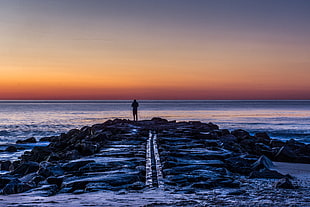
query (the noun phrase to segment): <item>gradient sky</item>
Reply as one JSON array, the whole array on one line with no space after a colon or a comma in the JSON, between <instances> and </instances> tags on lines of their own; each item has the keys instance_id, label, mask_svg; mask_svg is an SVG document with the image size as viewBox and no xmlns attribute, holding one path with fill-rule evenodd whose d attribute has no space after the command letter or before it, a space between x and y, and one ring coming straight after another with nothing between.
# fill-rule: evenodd
<instances>
[{"instance_id":1,"label":"gradient sky","mask_svg":"<svg viewBox=\"0 0 310 207\"><path fill-rule=\"evenodd\" d=\"M304 0L142 0L0 0L0 99L174 99L310 99L310 0Z\"/></svg>"}]
</instances>

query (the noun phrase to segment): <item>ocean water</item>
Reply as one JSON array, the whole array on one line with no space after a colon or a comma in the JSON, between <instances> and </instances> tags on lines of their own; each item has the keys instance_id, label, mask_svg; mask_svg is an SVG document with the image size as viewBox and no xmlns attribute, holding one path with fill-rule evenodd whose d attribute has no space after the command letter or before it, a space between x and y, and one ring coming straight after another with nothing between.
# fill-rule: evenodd
<instances>
[{"instance_id":1,"label":"ocean water","mask_svg":"<svg viewBox=\"0 0 310 207\"><path fill-rule=\"evenodd\" d=\"M221 128L232 130L241 128L246 130L253 134L257 132L267 132L271 137L286 140L293 138L304 143L310 143L310 100L292 101L263 101L259 100L243 101L228 101L191 100L181 101L167 100L145 101L141 100L139 110L139 119L150 119L153 117L161 117L169 120L184 121L188 121L192 120L206 122L212 122L216 124ZM0 145L4 145L12 143L19 139L34 137L38 139L42 137L56 135L74 128L78 128L104 122L109 119L121 118L124 119L132 119L131 104L131 100L124 100L122 101L0 101Z\"/></svg>"}]
</instances>

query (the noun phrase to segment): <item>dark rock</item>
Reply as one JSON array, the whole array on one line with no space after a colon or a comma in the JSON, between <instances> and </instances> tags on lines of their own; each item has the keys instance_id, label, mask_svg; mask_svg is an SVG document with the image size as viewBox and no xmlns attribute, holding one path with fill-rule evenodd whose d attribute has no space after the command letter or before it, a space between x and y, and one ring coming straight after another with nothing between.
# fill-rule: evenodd
<instances>
[{"instance_id":1,"label":"dark rock","mask_svg":"<svg viewBox=\"0 0 310 207\"><path fill-rule=\"evenodd\" d=\"M246 191L244 190L236 190L231 192L230 192L226 195L242 195L246 193Z\"/></svg>"},{"instance_id":2,"label":"dark rock","mask_svg":"<svg viewBox=\"0 0 310 207\"><path fill-rule=\"evenodd\" d=\"M75 150L64 151L64 153L59 153L59 157L64 160L75 160L81 157L82 157L78 151L79 150L73 149Z\"/></svg>"},{"instance_id":3,"label":"dark rock","mask_svg":"<svg viewBox=\"0 0 310 207\"><path fill-rule=\"evenodd\" d=\"M39 187L40 188L32 189L31 192L36 192L37 195L38 193L42 196L51 196L56 195L57 192L59 192L59 189L57 185L53 184L45 184Z\"/></svg>"},{"instance_id":4,"label":"dark rock","mask_svg":"<svg viewBox=\"0 0 310 207\"><path fill-rule=\"evenodd\" d=\"M63 177L56 177L52 176L47 178L47 182L50 184L55 184L60 188L62 184L63 181Z\"/></svg>"},{"instance_id":5,"label":"dark rock","mask_svg":"<svg viewBox=\"0 0 310 207\"><path fill-rule=\"evenodd\" d=\"M232 157L227 159L226 158L225 162L227 165L227 169L231 171L231 172L248 175L250 173L253 171L252 168L252 164L253 162L247 159L240 157Z\"/></svg>"},{"instance_id":6,"label":"dark rock","mask_svg":"<svg viewBox=\"0 0 310 207\"><path fill-rule=\"evenodd\" d=\"M146 186L144 182L138 181L136 182L135 182L127 187L128 190L141 190L145 188Z\"/></svg>"},{"instance_id":7,"label":"dark rock","mask_svg":"<svg viewBox=\"0 0 310 207\"><path fill-rule=\"evenodd\" d=\"M168 120L157 117L155 117L150 120L156 124L167 124L168 122Z\"/></svg>"},{"instance_id":8,"label":"dark rock","mask_svg":"<svg viewBox=\"0 0 310 207\"><path fill-rule=\"evenodd\" d=\"M14 175L16 175L17 174L23 176L30 173L35 172L39 169L39 164L37 162L33 162L29 161L30 162L24 162L19 165L13 172L10 173Z\"/></svg>"},{"instance_id":9,"label":"dark rock","mask_svg":"<svg viewBox=\"0 0 310 207\"><path fill-rule=\"evenodd\" d=\"M16 160L14 161L13 161L9 168L10 172L11 171L15 170L20 164L22 162L20 160Z\"/></svg>"},{"instance_id":10,"label":"dark rock","mask_svg":"<svg viewBox=\"0 0 310 207\"><path fill-rule=\"evenodd\" d=\"M22 160L25 161L30 161L39 162L48 160L49 157L52 152L50 149L50 148L43 146L35 146L30 153L31 154L25 154L21 156Z\"/></svg>"},{"instance_id":11,"label":"dark rock","mask_svg":"<svg viewBox=\"0 0 310 207\"><path fill-rule=\"evenodd\" d=\"M14 146L8 146L5 150L5 151L10 152L17 152L17 148Z\"/></svg>"},{"instance_id":12,"label":"dark rock","mask_svg":"<svg viewBox=\"0 0 310 207\"><path fill-rule=\"evenodd\" d=\"M51 171L49 169L42 167L41 166L37 172L37 174L41 176L46 178L52 175L53 175Z\"/></svg>"},{"instance_id":13,"label":"dark rock","mask_svg":"<svg viewBox=\"0 0 310 207\"><path fill-rule=\"evenodd\" d=\"M82 173L91 172L101 172L109 170L113 170L111 169L115 166L111 165L112 163L108 164L110 163L104 163L104 164L92 162L90 163L89 163L79 168L79 172L84 172ZM122 165L116 165L120 168L121 168Z\"/></svg>"},{"instance_id":14,"label":"dark rock","mask_svg":"<svg viewBox=\"0 0 310 207\"><path fill-rule=\"evenodd\" d=\"M11 162L9 161L0 161L0 170L5 171L9 171L10 169Z\"/></svg>"},{"instance_id":15,"label":"dark rock","mask_svg":"<svg viewBox=\"0 0 310 207\"><path fill-rule=\"evenodd\" d=\"M87 160L83 161L76 161L67 163L62 166L62 168L66 171L70 171L68 172L74 171L78 171L79 169L80 168L88 164L89 163L96 162L93 160Z\"/></svg>"},{"instance_id":16,"label":"dark rock","mask_svg":"<svg viewBox=\"0 0 310 207\"><path fill-rule=\"evenodd\" d=\"M271 141L270 139L269 146L274 147L282 147L286 144L284 142L280 140L272 139Z\"/></svg>"},{"instance_id":17,"label":"dark rock","mask_svg":"<svg viewBox=\"0 0 310 207\"><path fill-rule=\"evenodd\" d=\"M42 176L46 178L50 176L60 176L64 174L64 171L59 164L53 164L49 162L41 162L37 174Z\"/></svg>"},{"instance_id":18,"label":"dark rock","mask_svg":"<svg viewBox=\"0 0 310 207\"><path fill-rule=\"evenodd\" d=\"M2 176L4 177L0 177L0 189L4 188L10 181L11 183L11 180L16 179L14 177L10 177L4 176L6 177Z\"/></svg>"},{"instance_id":19,"label":"dark rock","mask_svg":"<svg viewBox=\"0 0 310 207\"><path fill-rule=\"evenodd\" d=\"M97 144L90 142L81 142L83 143L78 143L75 147L81 155L85 156L94 154L98 152L99 152L100 148Z\"/></svg>"},{"instance_id":20,"label":"dark rock","mask_svg":"<svg viewBox=\"0 0 310 207\"><path fill-rule=\"evenodd\" d=\"M108 138L106 134L100 133L101 134L96 134L92 136L91 136L90 140L94 142L101 143L107 142L106 141Z\"/></svg>"},{"instance_id":21,"label":"dark rock","mask_svg":"<svg viewBox=\"0 0 310 207\"><path fill-rule=\"evenodd\" d=\"M219 129L220 135L221 136L223 136L230 135L230 131L227 129Z\"/></svg>"},{"instance_id":22,"label":"dark rock","mask_svg":"<svg viewBox=\"0 0 310 207\"><path fill-rule=\"evenodd\" d=\"M276 179L280 179L286 177L286 176L274 170L265 169L261 171L254 171L250 173L249 178L263 178Z\"/></svg>"},{"instance_id":23,"label":"dark rock","mask_svg":"<svg viewBox=\"0 0 310 207\"><path fill-rule=\"evenodd\" d=\"M239 139L245 139L249 137L250 137L250 135L247 131L241 129L235 130L230 133Z\"/></svg>"},{"instance_id":24,"label":"dark rock","mask_svg":"<svg viewBox=\"0 0 310 207\"><path fill-rule=\"evenodd\" d=\"M28 183L29 184L31 180L33 180L34 177L38 176L37 173L33 172L28 174L27 174L24 176L18 179L20 180L20 181L24 183Z\"/></svg>"},{"instance_id":25,"label":"dark rock","mask_svg":"<svg viewBox=\"0 0 310 207\"><path fill-rule=\"evenodd\" d=\"M260 132L258 133L257 133L254 135L257 139L258 137L259 142L261 142L265 144L269 144L271 139L270 139L269 135L265 132Z\"/></svg>"},{"instance_id":26,"label":"dark rock","mask_svg":"<svg viewBox=\"0 0 310 207\"><path fill-rule=\"evenodd\" d=\"M237 139L234 135L230 134L226 135L219 137L219 140L223 143L223 147L228 150L239 153L242 152L241 146L237 143Z\"/></svg>"},{"instance_id":27,"label":"dark rock","mask_svg":"<svg viewBox=\"0 0 310 207\"><path fill-rule=\"evenodd\" d=\"M33 137L23 140L17 140L16 143L19 144L34 143L36 143L37 142L35 138Z\"/></svg>"},{"instance_id":28,"label":"dark rock","mask_svg":"<svg viewBox=\"0 0 310 207\"><path fill-rule=\"evenodd\" d=\"M60 137L58 136L49 136L51 137L46 137L40 138L39 142L40 141L41 142L53 142L61 140L60 139Z\"/></svg>"},{"instance_id":29,"label":"dark rock","mask_svg":"<svg viewBox=\"0 0 310 207\"><path fill-rule=\"evenodd\" d=\"M271 147L263 143L255 143L254 146L254 148L250 151L254 154L260 155L264 155L270 158L273 158L273 151Z\"/></svg>"},{"instance_id":30,"label":"dark rock","mask_svg":"<svg viewBox=\"0 0 310 207\"><path fill-rule=\"evenodd\" d=\"M1 194L7 195L10 194L15 194L24 192L29 190L33 187L31 186L30 185L26 183L22 183L17 180L14 180L9 183L2 189Z\"/></svg>"},{"instance_id":31,"label":"dark rock","mask_svg":"<svg viewBox=\"0 0 310 207\"><path fill-rule=\"evenodd\" d=\"M287 178L283 178L279 180L275 183L275 187L278 188L293 189L297 188L297 186L294 186L291 181Z\"/></svg>"},{"instance_id":32,"label":"dark rock","mask_svg":"<svg viewBox=\"0 0 310 207\"><path fill-rule=\"evenodd\" d=\"M30 183L34 183L37 187L38 185L38 183L45 180L45 177L44 177L40 175L37 175L33 177L30 181Z\"/></svg>"},{"instance_id":33,"label":"dark rock","mask_svg":"<svg viewBox=\"0 0 310 207\"><path fill-rule=\"evenodd\" d=\"M191 188L206 189L210 189L216 186L214 184L213 182L208 182L208 181L206 182L201 182L193 183L191 186Z\"/></svg>"},{"instance_id":34,"label":"dark rock","mask_svg":"<svg viewBox=\"0 0 310 207\"><path fill-rule=\"evenodd\" d=\"M296 154L291 147L290 147L286 145L282 147L281 147L279 151L275 154L274 158L276 161L285 162L293 162L297 159L297 155Z\"/></svg>"},{"instance_id":35,"label":"dark rock","mask_svg":"<svg viewBox=\"0 0 310 207\"><path fill-rule=\"evenodd\" d=\"M274 165L272 161L268 158L266 156L262 155L256 162L252 164L252 169L255 170L266 169L264 168L269 169L271 169L269 168L274 167Z\"/></svg>"}]
</instances>

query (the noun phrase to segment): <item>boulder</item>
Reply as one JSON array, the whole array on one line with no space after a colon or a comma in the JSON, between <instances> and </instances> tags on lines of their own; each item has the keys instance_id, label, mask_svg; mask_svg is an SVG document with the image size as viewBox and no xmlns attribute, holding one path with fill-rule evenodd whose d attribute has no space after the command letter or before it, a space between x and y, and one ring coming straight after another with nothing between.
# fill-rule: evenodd
<instances>
[{"instance_id":1,"label":"boulder","mask_svg":"<svg viewBox=\"0 0 310 207\"><path fill-rule=\"evenodd\" d=\"M250 135L247 131L240 129L238 129L233 131L230 133L239 139L244 139L249 137Z\"/></svg>"},{"instance_id":2,"label":"boulder","mask_svg":"<svg viewBox=\"0 0 310 207\"><path fill-rule=\"evenodd\" d=\"M4 187L14 179L16 178L12 177L3 176L1 177L0 178L0 189L4 188Z\"/></svg>"},{"instance_id":3,"label":"boulder","mask_svg":"<svg viewBox=\"0 0 310 207\"><path fill-rule=\"evenodd\" d=\"M23 140L18 140L17 139L16 144L21 144L32 143L36 143L37 142L35 138L33 137Z\"/></svg>"},{"instance_id":4,"label":"boulder","mask_svg":"<svg viewBox=\"0 0 310 207\"><path fill-rule=\"evenodd\" d=\"M91 155L96 153L99 152L100 148L97 143L88 142L84 141L86 142L79 143L75 145L75 149L77 149L80 154L84 156Z\"/></svg>"},{"instance_id":5,"label":"boulder","mask_svg":"<svg viewBox=\"0 0 310 207\"><path fill-rule=\"evenodd\" d=\"M6 195L11 194L15 194L24 192L29 190L33 187L32 186L26 183L23 183L17 180L13 180L15 181L12 181L5 186L0 193Z\"/></svg>"},{"instance_id":6,"label":"boulder","mask_svg":"<svg viewBox=\"0 0 310 207\"><path fill-rule=\"evenodd\" d=\"M26 153L23 155L21 157L23 161L32 161L37 162L46 161L49 157L52 152L50 148L49 147L41 146L35 146L29 154L26 154Z\"/></svg>"},{"instance_id":7,"label":"boulder","mask_svg":"<svg viewBox=\"0 0 310 207\"><path fill-rule=\"evenodd\" d=\"M30 173L35 172L39 169L39 164L37 162L33 162L29 161L28 162L24 162L19 165L13 172L11 172L12 175L16 175L17 174L23 176Z\"/></svg>"},{"instance_id":8,"label":"boulder","mask_svg":"<svg viewBox=\"0 0 310 207\"><path fill-rule=\"evenodd\" d=\"M259 132L254 135L254 136L259 139L258 140L258 141L263 143L267 145L268 144L269 144L271 139L267 133L265 132Z\"/></svg>"},{"instance_id":9,"label":"boulder","mask_svg":"<svg viewBox=\"0 0 310 207\"><path fill-rule=\"evenodd\" d=\"M11 161L7 161L9 160L5 161L0 161L0 170L3 171L9 171L10 169Z\"/></svg>"},{"instance_id":10,"label":"boulder","mask_svg":"<svg viewBox=\"0 0 310 207\"><path fill-rule=\"evenodd\" d=\"M274 167L274 165L272 161L267 157L263 155L256 161L256 162L252 164L252 169L254 170L267 169L271 169L269 168Z\"/></svg>"},{"instance_id":11,"label":"boulder","mask_svg":"<svg viewBox=\"0 0 310 207\"><path fill-rule=\"evenodd\" d=\"M227 165L227 169L231 171L232 172L236 173L243 174L247 175L253 171L252 167L252 163L253 163L251 160L240 157L231 157L226 159L225 162Z\"/></svg>"},{"instance_id":12,"label":"boulder","mask_svg":"<svg viewBox=\"0 0 310 207\"><path fill-rule=\"evenodd\" d=\"M135 182L127 187L128 190L141 190L145 188L146 187L145 182L144 182L139 181Z\"/></svg>"},{"instance_id":13,"label":"boulder","mask_svg":"<svg viewBox=\"0 0 310 207\"><path fill-rule=\"evenodd\" d=\"M62 164L62 169L69 172L76 171L77 171L82 167L88 164L88 163L92 163L96 161L92 160L85 160L83 161L76 161L67 163L63 165Z\"/></svg>"},{"instance_id":14,"label":"boulder","mask_svg":"<svg viewBox=\"0 0 310 207\"><path fill-rule=\"evenodd\" d=\"M63 182L63 177L58 177L52 176L47 178L47 183L52 184L54 184L58 186L58 188L60 188Z\"/></svg>"},{"instance_id":15,"label":"boulder","mask_svg":"<svg viewBox=\"0 0 310 207\"><path fill-rule=\"evenodd\" d=\"M10 152L17 152L17 148L14 146L8 146L5 150L5 151Z\"/></svg>"},{"instance_id":16,"label":"boulder","mask_svg":"<svg viewBox=\"0 0 310 207\"><path fill-rule=\"evenodd\" d=\"M276 161L285 162L294 162L296 160L297 156L295 152L294 152L292 148L286 145L282 147L281 147L279 151L275 154L274 158Z\"/></svg>"},{"instance_id":17,"label":"boulder","mask_svg":"<svg viewBox=\"0 0 310 207\"><path fill-rule=\"evenodd\" d=\"M290 180L288 179L290 178L283 178L279 180L275 183L275 187L278 188L293 189L297 188L297 186L294 186Z\"/></svg>"}]
</instances>

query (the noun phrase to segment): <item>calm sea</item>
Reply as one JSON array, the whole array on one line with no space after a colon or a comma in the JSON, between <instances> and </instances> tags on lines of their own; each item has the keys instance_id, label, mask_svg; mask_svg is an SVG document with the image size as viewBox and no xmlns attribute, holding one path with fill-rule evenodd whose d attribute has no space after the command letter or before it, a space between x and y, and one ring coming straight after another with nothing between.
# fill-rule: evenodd
<instances>
[{"instance_id":1,"label":"calm sea","mask_svg":"<svg viewBox=\"0 0 310 207\"><path fill-rule=\"evenodd\" d=\"M247 130L251 133L260 132L268 132L271 137L285 140L293 138L306 143L310 143L310 100L302 101L228 101L190 100L182 101L160 100L152 101L144 101L140 100L139 115L140 119L150 119L153 117L161 117L170 120L184 121L197 120L204 122L212 122L220 126L220 128L226 128L231 130L241 128ZM70 129L103 122L109 119L121 118L124 119L132 119L131 106L131 100L123 101L0 101L0 144L14 143L18 139L23 139L31 137L35 137L38 139L45 136L57 135Z\"/></svg>"}]
</instances>

